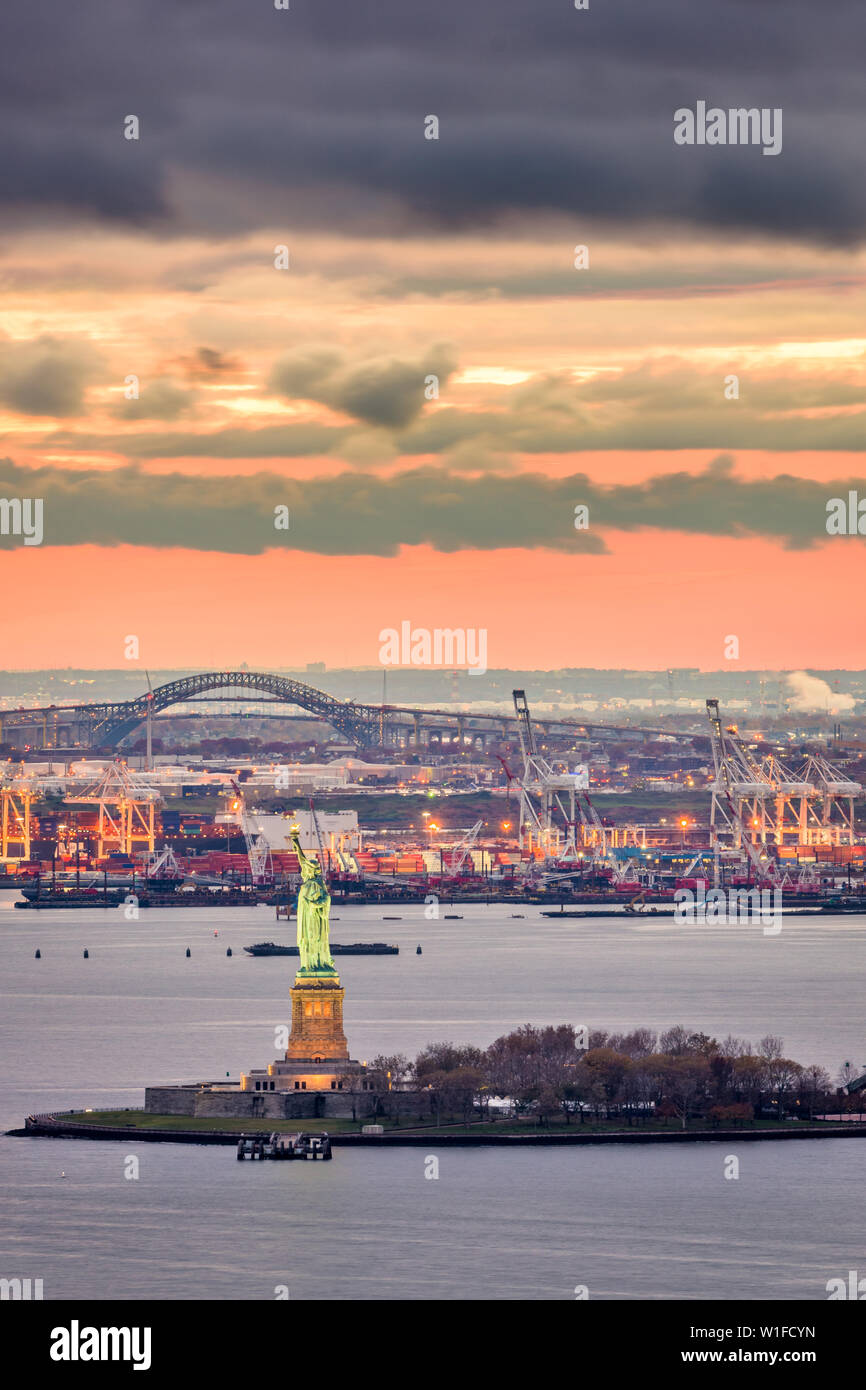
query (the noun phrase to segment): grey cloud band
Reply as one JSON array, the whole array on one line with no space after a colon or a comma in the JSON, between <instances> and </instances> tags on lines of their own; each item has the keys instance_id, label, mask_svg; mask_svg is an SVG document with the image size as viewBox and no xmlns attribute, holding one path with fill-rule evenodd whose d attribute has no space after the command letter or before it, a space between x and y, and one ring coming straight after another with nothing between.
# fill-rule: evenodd
<instances>
[{"instance_id":1,"label":"grey cloud band","mask_svg":"<svg viewBox=\"0 0 866 1390\"><path fill-rule=\"evenodd\" d=\"M604 531L649 529L718 536L762 536L798 549L828 541L828 500L866 494L866 480L851 479L818 482L786 475L751 481L735 474L731 458L719 455L701 473L665 472L638 484L599 485L582 473L554 479L535 472L473 478L437 467L408 470L388 477L348 472L335 477L300 480L272 472L226 477L151 474L134 465L112 471L23 468L7 460L0 464L0 497L44 498L44 545L90 544L185 548L252 555L277 547L327 555L393 555L403 545L428 545L443 553L466 549L539 548L604 553ZM576 504L588 507L589 525L577 531L572 520ZM13 535L0 535L0 547L17 543Z\"/></svg>"}]
</instances>

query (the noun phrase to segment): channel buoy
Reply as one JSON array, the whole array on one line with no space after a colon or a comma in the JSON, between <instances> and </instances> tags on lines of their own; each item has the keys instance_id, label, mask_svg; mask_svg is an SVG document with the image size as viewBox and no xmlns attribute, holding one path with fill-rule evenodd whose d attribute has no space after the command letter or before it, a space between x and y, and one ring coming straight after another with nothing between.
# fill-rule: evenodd
<instances>
[{"instance_id":1,"label":"channel buoy","mask_svg":"<svg viewBox=\"0 0 866 1390\"><path fill-rule=\"evenodd\" d=\"M421 955L422 953L422 948L420 944L419 944L416 949L416 955Z\"/></svg>"},{"instance_id":2,"label":"channel buoy","mask_svg":"<svg viewBox=\"0 0 866 1390\"><path fill-rule=\"evenodd\" d=\"M89 958L89 953L87 949L85 948L83 952L83 956L84 960Z\"/></svg>"},{"instance_id":3,"label":"channel buoy","mask_svg":"<svg viewBox=\"0 0 866 1390\"><path fill-rule=\"evenodd\" d=\"M233 948L229 947L226 952L226 956L228 957L232 957L232 949Z\"/></svg>"},{"instance_id":4,"label":"channel buoy","mask_svg":"<svg viewBox=\"0 0 866 1390\"><path fill-rule=\"evenodd\" d=\"M42 950L38 949L35 952L35 959L41 959L41 951Z\"/></svg>"},{"instance_id":5,"label":"channel buoy","mask_svg":"<svg viewBox=\"0 0 866 1390\"><path fill-rule=\"evenodd\" d=\"M190 948L186 948L186 958L190 958L191 956L191 952Z\"/></svg>"}]
</instances>

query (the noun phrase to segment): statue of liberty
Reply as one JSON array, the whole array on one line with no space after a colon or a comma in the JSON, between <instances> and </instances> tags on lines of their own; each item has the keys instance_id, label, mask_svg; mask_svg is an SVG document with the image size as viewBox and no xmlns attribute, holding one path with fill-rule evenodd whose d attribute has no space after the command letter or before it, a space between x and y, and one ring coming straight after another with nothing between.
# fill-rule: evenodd
<instances>
[{"instance_id":1,"label":"statue of liberty","mask_svg":"<svg viewBox=\"0 0 866 1390\"><path fill-rule=\"evenodd\" d=\"M335 975L336 971L329 950L329 926L330 896L322 874L322 869L317 861L306 856L301 848L299 836L299 827L291 826L291 838L298 857L302 876L297 902L297 943L299 948L301 963L299 975Z\"/></svg>"}]
</instances>

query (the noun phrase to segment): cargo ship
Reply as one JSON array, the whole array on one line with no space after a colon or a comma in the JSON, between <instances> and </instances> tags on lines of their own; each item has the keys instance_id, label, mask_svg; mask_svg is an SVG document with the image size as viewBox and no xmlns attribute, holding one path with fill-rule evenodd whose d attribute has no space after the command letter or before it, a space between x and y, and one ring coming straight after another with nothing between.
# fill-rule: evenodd
<instances>
[{"instance_id":1,"label":"cargo ship","mask_svg":"<svg viewBox=\"0 0 866 1390\"><path fill-rule=\"evenodd\" d=\"M330 946L331 955L399 955L399 947L379 942L372 943L359 943L340 945L333 942ZM281 945L271 942L266 942L243 947L245 952L253 956L268 956L277 955L300 956L298 945Z\"/></svg>"}]
</instances>

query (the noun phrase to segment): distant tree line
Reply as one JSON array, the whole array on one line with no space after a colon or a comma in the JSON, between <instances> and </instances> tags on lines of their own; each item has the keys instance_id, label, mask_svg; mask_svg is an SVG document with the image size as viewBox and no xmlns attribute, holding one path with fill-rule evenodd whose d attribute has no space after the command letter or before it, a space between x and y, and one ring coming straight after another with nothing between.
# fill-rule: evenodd
<instances>
[{"instance_id":1,"label":"distant tree line","mask_svg":"<svg viewBox=\"0 0 866 1390\"><path fill-rule=\"evenodd\" d=\"M508 1098L515 1112L545 1125L558 1118L568 1124L613 1119L631 1125L673 1121L685 1128L690 1119L726 1126L745 1124L760 1116L811 1118L828 1112L864 1113L866 1094L846 1096L841 1089L856 1074L847 1063L841 1070L837 1089L823 1066L801 1064L785 1056L782 1039L768 1034L757 1046L731 1035L721 1041L678 1024L659 1034L642 1026L624 1034L595 1030L582 1040L572 1025L537 1027L528 1024L496 1039L487 1049L444 1042L427 1045L413 1061L402 1054L375 1057L367 1068L380 1116L395 1116L406 1107L398 1102L399 1092L416 1092L420 1110L436 1120L472 1122L490 1118L492 1098Z\"/></svg>"}]
</instances>

